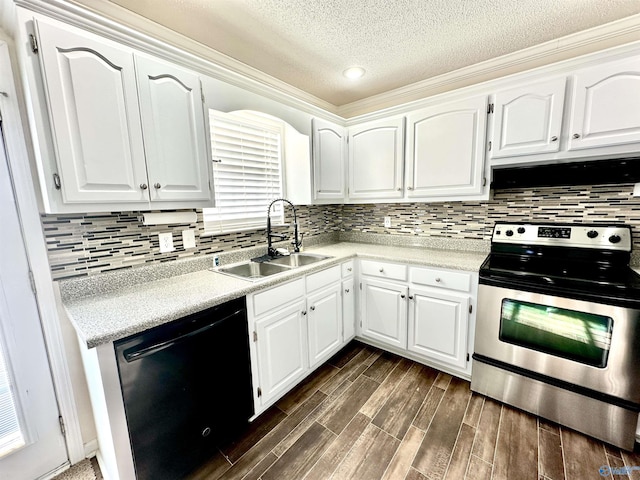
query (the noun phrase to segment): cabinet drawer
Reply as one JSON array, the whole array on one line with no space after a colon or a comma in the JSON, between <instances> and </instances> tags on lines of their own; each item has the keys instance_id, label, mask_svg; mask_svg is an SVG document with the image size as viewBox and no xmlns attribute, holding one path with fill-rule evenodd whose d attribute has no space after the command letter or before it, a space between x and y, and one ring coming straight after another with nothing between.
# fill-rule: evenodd
<instances>
[{"instance_id":1,"label":"cabinet drawer","mask_svg":"<svg viewBox=\"0 0 640 480\"><path fill-rule=\"evenodd\" d=\"M344 278L352 276L354 273L354 261L352 260L347 262L346 262L341 265L342 271L342 277Z\"/></svg>"},{"instance_id":2,"label":"cabinet drawer","mask_svg":"<svg viewBox=\"0 0 640 480\"><path fill-rule=\"evenodd\" d=\"M441 270L426 268L419 268L415 267L411 269L410 275L412 283L450 289L467 292L470 291L471 283L471 278L470 274L462 272L456 272Z\"/></svg>"},{"instance_id":3,"label":"cabinet drawer","mask_svg":"<svg viewBox=\"0 0 640 480\"><path fill-rule=\"evenodd\" d=\"M377 277L403 281L406 281L407 277L407 267L408 266L384 262L365 260L361 260L361 273L364 275L368 275Z\"/></svg>"},{"instance_id":4,"label":"cabinet drawer","mask_svg":"<svg viewBox=\"0 0 640 480\"><path fill-rule=\"evenodd\" d=\"M306 280L306 284L307 292L311 292L336 282L340 282L341 271L341 267L337 265L312 274L307 275Z\"/></svg>"},{"instance_id":5,"label":"cabinet drawer","mask_svg":"<svg viewBox=\"0 0 640 480\"><path fill-rule=\"evenodd\" d=\"M303 298L305 293L304 288L304 280L301 278L291 282L268 289L253 295L253 302L254 316L257 317L273 309L287 304L297 299Z\"/></svg>"}]
</instances>

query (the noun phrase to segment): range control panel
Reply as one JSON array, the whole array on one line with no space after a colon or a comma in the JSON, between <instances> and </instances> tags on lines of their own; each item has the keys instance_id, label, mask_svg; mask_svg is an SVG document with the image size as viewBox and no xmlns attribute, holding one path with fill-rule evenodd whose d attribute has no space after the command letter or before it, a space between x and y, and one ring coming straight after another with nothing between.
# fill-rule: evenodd
<instances>
[{"instance_id":1,"label":"range control panel","mask_svg":"<svg viewBox=\"0 0 640 480\"><path fill-rule=\"evenodd\" d=\"M524 245L546 245L613 250L631 251L632 240L630 227L617 225L543 224L511 223L495 223L492 238L492 243L510 243Z\"/></svg>"}]
</instances>

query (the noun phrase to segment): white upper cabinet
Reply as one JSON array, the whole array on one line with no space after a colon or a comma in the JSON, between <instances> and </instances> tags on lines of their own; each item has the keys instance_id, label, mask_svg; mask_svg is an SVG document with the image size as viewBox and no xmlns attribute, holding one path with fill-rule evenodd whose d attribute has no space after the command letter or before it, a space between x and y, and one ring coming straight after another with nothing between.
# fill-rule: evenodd
<instances>
[{"instance_id":1,"label":"white upper cabinet","mask_svg":"<svg viewBox=\"0 0 640 480\"><path fill-rule=\"evenodd\" d=\"M70 203L113 202L148 202L147 179L133 57L130 50L97 40L93 37L81 35L38 20L36 24L40 42L40 56L53 133L63 201Z\"/></svg>"},{"instance_id":2,"label":"white upper cabinet","mask_svg":"<svg viewBox=\"0 0 640 480\"><path fill-rule=\"evenodd\" d=\"M403 194L402 183L404 156L404 117L394 119L372 122L355 126L349 128L348 152L349 170L349 186L348 195L349 199L379 199L402 198Z\"/></svg>"},{"instance_id":3,"label":"white upper cabinet","mask_svg":"<svg viewBox=\"0 0 640 480\"><path fill-rule=\"evenodd\" d=\"M312 121L312 139L314 186L314 200L344 200L346 191L346 144L347 132L345 128L340 126L314 117Z\"/></svg>"},{"instance_id":4,"label":"white upper cabinet","mask_svg":"<svg viewBox=\"0 0 640 480\"><path fill-rule=\"evenodd\" d=\"M407 133L406 183L407 197L461 197L479 195L483 192L487 105L487 97L483 96L462 101L429 107L410 113L407 117Z\"/></svg>"},{"instance_id":5,"label":"white upper cabinet","mask_svg":"<svg viewBox=\"0 0 640 480\"><path fill-rule=\"evenodd\" d=\"M575 82L574 87L568 149L573 150L620 145L640 142L640 55L623 61L606 63L590 68L577 71L574 76Z\"/></svg>"},{"instance_id":6,"label":"white upper cabinet","mask_svg":"<svg viewBox=\"0 0 640 480\"><path fill-rule=\"evenodd\" d=\"M204 117L200 82L197 75L164 62L140 55L128 48L84 31L49 20L39 19L33 21L38 36L40 69L51 130L50 134L54 159L44 159L50 164L40 171L54 179L41 178L44 184L53 186L46 193L50 198L48 209L52 211L105 211L118 209L183 208L211 206L209 149ZM60 189L61 199L57 200L53 189Z\"/></svg>"},{"instance_id":7,"label":"white upper cabinet","mask_svg":"<svg viewBox=\"0 0 640 480\"><path fill-rule=\"evenodd\" d=\"M197 75L148 57L135 55L143 132L151 200L171 201L206 200L210 199L209 184L208 151L206 147L205 126L200 81Z\"/></svg>"},{"instance_id":8,"label":"white upper cabinet","mask_svg":"<svg viewBox=\"0 0 640 480\"><path fill-rule=\"evenodd\" d=\"M498 158L542 153L557 152L560 146L560 142L566 83L566 77L561 77L554 80L526 85L505 91L498 92L495 96L493 116L492 143L490 154L492 158Z\"/></svg>"}]
</instances>

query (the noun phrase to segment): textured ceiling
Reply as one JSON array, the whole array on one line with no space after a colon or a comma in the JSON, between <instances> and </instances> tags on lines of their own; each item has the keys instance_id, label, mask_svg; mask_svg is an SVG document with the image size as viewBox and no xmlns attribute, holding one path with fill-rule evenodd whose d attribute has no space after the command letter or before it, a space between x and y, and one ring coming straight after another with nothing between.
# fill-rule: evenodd
<instances>
[{"instance_id":1,"label":"textured ceiling","mask_svg":"<svg viewBox=\"0 0 640 480\"><path fill-rule=\"evenodd\" d=\"M109 0L119 5L333 104L339 106L551 40L635 14L640 13L640 0L282 0ZM364 78L356 82L344 78L341 71L352 65L363 66L367 72Z\"/></svg>"}]
</instances>

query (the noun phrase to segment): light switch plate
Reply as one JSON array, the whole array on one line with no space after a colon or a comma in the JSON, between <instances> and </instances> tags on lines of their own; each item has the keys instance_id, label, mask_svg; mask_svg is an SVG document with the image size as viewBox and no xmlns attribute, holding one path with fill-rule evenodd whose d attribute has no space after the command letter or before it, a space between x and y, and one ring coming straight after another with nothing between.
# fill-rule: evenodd
<instances>
[{"instance_id":1,"label":"light switch plate","mask_svg":"<svg viewBox=\"0 0 640 480\"><path fill-rule=\"evenodd\" d=\"M185 249L195 248L196 247L195 236L195 231L190 229L187 229L182 231L182 235L183 247Z\"/></svg>"},{"instance_id":2,"label":"light switch plate","mask_svg":"<svg viewBox=\"0 0 640 480\"><path fill-rule=\"evenodd\" d=\"M173 243L173 239L172 232L158 233L159 240L160 252L162 253L171 252L175 250Z\"/></svg>"}]
</instances>

